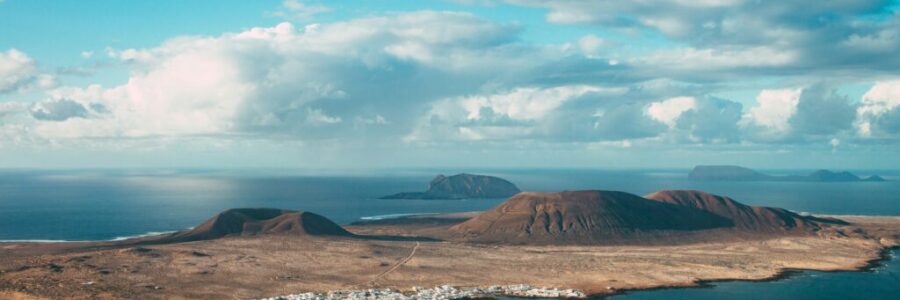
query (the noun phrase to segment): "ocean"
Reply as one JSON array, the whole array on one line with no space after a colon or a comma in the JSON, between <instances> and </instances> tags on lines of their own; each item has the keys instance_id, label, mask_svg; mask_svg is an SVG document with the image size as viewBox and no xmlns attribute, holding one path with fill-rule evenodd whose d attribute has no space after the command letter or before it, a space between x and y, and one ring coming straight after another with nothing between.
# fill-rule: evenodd
<instances>
[{"instance_id":1,"label":"ocean","mask_svg":"<svg viewBox=\"0 0 900 300\"><path fill-rule=\"evenodd\" d=\"M739 281L713 282L706 286L693 288L675 288L629 292L625 294L609 297L610 300L720 300L724 299L735 300L780 299L803 300L857 300L896 299L900 289L900 250L893 250L889 259L880 263L870 270L855 272L830 272L806 271L794 273L784 278L772 281ZM497 300L519 300L522 298L501 297ZM531 300L556 300L550 299L534 298Z\"/></svg>"},{"instance_id":2,"label":"ocean","mask_svg":"<svg viewBox=\"0 0 900 300\"><path fill-rule=\"evenodd\" d=\"M225 209L244 207L267 207L310 211L321 214L341 224L348 224L361 218L403 214L459 212L485 210L505 199L439 200L379 200L378 197L404 191L421 191L439 171L427 170L366 172L347 175L314 174L310 172L277 171L143 170L0 170L0 240L104 240L183 229L196 225ZM616 190L642 195L665 189L696 189L728 196L747 204L782 207L796 211L821 214L900 215L900 181L827 183L811 182L708 182L687 180L685 170L483 170L476 173L500 176L517 184L524 191L551 191L593 189ZM806 170L780 172L800 174ZM858 175L869 175L873 172L859 171ZM459 170L449 170L442 173L453 174ZM892 174L880 174L890 178Z\"/></svg>"},{"instance_id":3,"label":"ocean","mask_svg":"<svg viewBox=\"0 0 900 300\"><path fill-rule=\"evenodd\" d=\"M378 200L380 196L409 191L421 191L437 173L454 174L461 170L395 170L342 174L289 171L137 170L2 170L0 174L0 241L49 241L108 240L178 230L197 225L222 210L243 207L268 207L309 211L321 214L341 224L346 224L359 220L406 214L461 212L484 210L500 203L505 199L451 200ZM591 189L616 190L642 195L665 189L697 189L731 197L746 204L782 207L799 212L823 214L878 215L900 215L900 174L878 173L891 181L830 183L808 182L706 182L687 179L688 170L463 170L472 173L496 175L508 179L526 191L553 191ZM733 282L715 283L713 288L660 290L629 293L613 299L889 299L900 293L900 263L896 258L872 272L825 273L821 272L804 272L784 280L769 282ZM768 170L769 174L804 174L811 170ZM877 173L862 170L855 173L866 176Z\"/></svg>"},{"instance_id":4,"label":"ocean","mask_svg":"<svg viewBox=\"0 0 900 300\"><path fill-rule=\"evenodd\" d=\"M807 271L797 273L780 280L759 282L736 281L712 283L710 287L698 288L666 289L634 292L623 295L611 297L611 300L661 300L684 299L698 300L729 299L774 299L811 300L846 300L897 299L900 288L900 250L894 250L891 255L891 259L868 271L856 272L829 272Z\"/></svg>"}]
</instances>

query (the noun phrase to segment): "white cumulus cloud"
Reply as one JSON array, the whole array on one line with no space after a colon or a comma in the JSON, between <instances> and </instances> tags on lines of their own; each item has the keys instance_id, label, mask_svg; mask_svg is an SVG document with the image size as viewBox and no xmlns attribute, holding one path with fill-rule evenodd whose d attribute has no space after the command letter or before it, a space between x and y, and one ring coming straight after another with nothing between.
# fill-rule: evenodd
<instances>
[{"instance_id":1,"label":"white cumulus cloud","mask_svg":"<svg viewBox=\"0 0 900 300\"><path fill-rule=\"evenodd\" d=\"M487 111L493 116L504 116L516 120L532 120L541 118L547 113L557 108L564 102L588 93L599 92L601 88L590 86L564 86L545 89L535 88L518 88L506 93L483 96L479 95L464 98L457 100L466 111L468 119L476 120L486 116L481 116L482 112Z\"/></svg>"},{"instance_id":2,"label":"white cumulus cloud","mask_svg":"<svg viewBox=\"0 0 900 300\"><path fill-rule=\"evenodd\" d=\"M0 94L32 88L37 88L44 89L51 88L57 84L56 79L50 75L40 73L36 63L30 56L16 49L10 49L4 52L0 52Z\"/></svg>"},{"instance_id":3,"label":"white cumulus cloud","mask_svg":"<svg viewBox=\"0 0 900 300\"><path fill-rule=\"evenodd\" d=\"M892 80L888 81L880 81L876 83L863 95L862 100L857 110L857 129L861 135L867 137L886 134L889 135L900 133L900 96L900 80Z\"/></svg>"},{"instance_id":4,"label":"white cumulus cloud","mask_svg":"<svg viewBox=\"0 0 900 300\"><path fill-rule=\"evenodd\" d=\"M48 139L140 137L168 137L253 134L257 135L286 134L312 138L325 138L362 129L364 123L385 127L408 126L415 117L411 113L424 103L477 90L490 80L499 86L531 74L531 69L543 65L530 62L565 57L563 50L518 44L519 28L515 25L494 23L466 13L421 11L362 18L324 24L312 24L299 29L286 22L270 27L262 27L216 36L187 36L170 39L158 47L139 49L107 49L108 56L127 62L132 74L125 84L115 86L65 87L50 92L50 99L35 110L35 132ZM505 103L498 98L488 105L516 117L525 117L553 107L554 103L535 100L527 104ZM12 50L4 54L4 74L36 73L33 61L22 53ZM21 84L19 77L4 76L4 87ZM299 9L299 4L288 1L286 5ZM103 114L95 113L92 107L102 108ZM545 96L566 92L551 90Z\"/></svg>"},{"instance_id":5,"label":"white cumulus cloud","mask_svg":"<svg viewBox=\"0 0 900 300\"><path fill-rule=\"evenodd\" d=\"M406 138L407 141L450 140L481 140L490 139L503 140L524 138L553 139L552 128L561 106L567 103L585 97L608 95L622 95L625 89L582 85L567 85L547 88L531 87L520 87L504 92L450 98L435 102L425 116L420 119L418 124ZM592 120L583 120L585 128L592 126Z\"/></svg>"},{"instance_id":6,"label":"white cumulus cloud","mask_svg":"<svg viewBox=\"0 0 900 300\"><path fill-rule=\"evenodd\" d=\"M763 127L777 133L783 133L790 129L790 119L797 111L797 106L799 102L802 89L771 89L769 90L762 90L756 98L758 105L750 109L745 116L748 122L758 126Z\"/></svg>"},{"instance_id":7,"label":"white cumulus cloud","mask_svg":"<svg viewBox=\"0 0 900 300\"><path fill-rule=\"evenodd\" d=\"M646 109L646 113L653 119L663 123L670 127L674 127L675 123L682 114L687 111L697 109L697 100L693 97L686 97L682 96L668 99L658 102L651 103Z\"/></svg>"}]
</instances>

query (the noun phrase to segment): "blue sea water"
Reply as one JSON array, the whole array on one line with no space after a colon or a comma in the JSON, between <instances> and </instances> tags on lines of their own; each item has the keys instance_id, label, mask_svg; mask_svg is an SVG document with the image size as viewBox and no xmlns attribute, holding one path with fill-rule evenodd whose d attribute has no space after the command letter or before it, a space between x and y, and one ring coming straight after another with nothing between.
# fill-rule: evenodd
<instances>
[{"instance_id":1,"label":"blue sea water","mask_svg":"<svg viewBox=\"0 0 900 300\"><path fill-rule=\"evenodd\" d=\"M859 272L828 272L806 271L794 274L786 278L774 281L739 281L717 282L705 287L665 289L629 292L625 294L610 297L609 300L682 300L763 299L778 300L782 299L799 300L857 300L898 299L900 292L900 250L894 250L889 260L870 270ZM520 298L502 297L498 300L519 300ZM552 299L532 299L536 300L554 300Z\"/></svg>"},{"instance_id":2,"label":"blue sea water","mask_svg":"<svg viewBox=\"0 0 900 300\"><path fill-rule=\"evenodd\" d=\"M228 208L267 207L310 211L324 215L338 223L346 224L367 216L481 210L488 208L503 199L450 201L403 200L379 200L375 198L400 191L422 190L431 176L396 175L392 176L316 176L262 172L210 172L86 171L8 171L0 173L0 240L105 240L156 232L174 231L194 226Z\"/></svg>"},{"instance_id":3,"label":"blue sea water","mask_svg":"<svg viewBox=\"0 0 900 300\"><path fill-rule=\"evenodd\" d=\"M900 250L894 250L890 260L872 270L861 272L827 272L805 271L781 280L764 282L757 282L737 281L714 283L712 287L702 288L669 289L634 292L619 296L612 297L611 300L662 300L687 299L696 300L719 299L781 299L804 300L843 300L896 299L900 298L900 257Z\"/></svg>"},{"instance_id":4,"label":"blue sea water","mask_svg":"<svg viewBox=\"0 0 900 300\"><path fill-rule=\"evenodd\" d=\"M455 200L378 200L379 196L408 191L421 191L438 171L430 170L368 172L349 175L328 175L286 171L130 170L1 170L0 175L0 240L105 240L189 228L225 209L241 207L270 207L317 212L343 225L360 219L394 215L475 211L490 208L505 199ZM814 182L715 182L693 181L686 178L687 170L650 170L628 171L588 170L483 170L478 173L502 176L528 191L550 191L592 189L619 190L641 195L664 189L696 189L729 196L746 204L782 207L796 211L821 214L900 215L900 184L897 174L880 174L894 180L885 182L818 183ZM837 273L805 272L785 280L770 282L732 282L716 283L714 288L661 290L629 293L613 299L897 299L900 292L900 263L896 258L875 271ZM802 174L809 170L785 171L785 173ZM858 175L869 175L874 172L857 171ZM447 174L457 173L450 170L441 170Z\"/></svg>"},{"instance_id":5,"label":"blue sea water","mask_svg":"<svg viewBox=\"0 0 900 300\"><path fill-rule=\"evenodd\" d=\"M500 203L505 199L455 200L378 200L380 196L406 191L422 191L437 171L430 170L370 172L351 175L313 175L308 173L277 171L204 171L112 170L86 171L0 170L0 240L101 240L181 229L194 226L224 209L242 207L268 207L303 210L319 213L341 224L349 223L364 217L399 214L438 213L483 210ZM479 173L501 176L515 183L525 191L551 191L589 189L619 190L642 195L664 189L697 189L729 196L748 204L784 207L795 211L828 214L900 215L900 181L829 183L801 182L708 182L687 180L686 170L639 171L566 170L487 170Z\"/></svg>"}]
</instances>

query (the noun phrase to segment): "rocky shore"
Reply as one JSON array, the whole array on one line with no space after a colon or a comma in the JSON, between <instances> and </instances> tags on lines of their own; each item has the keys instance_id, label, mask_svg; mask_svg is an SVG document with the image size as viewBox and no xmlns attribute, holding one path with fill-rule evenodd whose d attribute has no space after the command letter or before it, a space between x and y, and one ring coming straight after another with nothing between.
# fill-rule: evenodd
<instances>
[{"instance_id":1,"label":"rocky shore","mask_svg":"<svg viewBox=\"0 0 900 300\"><path fill-rule=\"evenodd\" d=\"M392 300L407 300L430 299L440 300L459 299L467 299L497 296L506 296L540 298L585 298L586 296L582 291L571 289L539 288L524 284L516 285L492 286L485 288L460 288L446 285L430 288L414 287L412 293L405 293L391 289L342 290L325 293L302 293L265 298L260 300L336 300L340 299L363 300L383 299Z\"/></svg>"}]
</instances>

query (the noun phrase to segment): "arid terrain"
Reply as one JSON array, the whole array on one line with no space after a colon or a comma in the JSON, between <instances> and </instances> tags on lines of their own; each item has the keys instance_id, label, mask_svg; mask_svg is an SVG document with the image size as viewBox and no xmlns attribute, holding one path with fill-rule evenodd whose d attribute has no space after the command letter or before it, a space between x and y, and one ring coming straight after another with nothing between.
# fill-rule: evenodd
<instances>
[{"instance_id":1,"label":"arid terrain","mask_svg":"<svg viewBox=\"0 0 900 300\"><path fill-rule=\"evenodd\" d=\"M703 230L695 234L715 233L716 241L695 242L686 234L686 242L677 242L678 234L663 244L640 240L609 245L480 243L452 237L453 228L478 214L433 215L412 217L344 226L352 235L330 229L318 235L289 226L308 226L318 216L286 211L292 218L239 214L257 232L280 228L284 231L246 236L232 236L166 244L155 238L115 243L0 244L0 298L25 299L119 299L250 299L303 292L386 287L409 291L415 286L429 287L443 285L466 287L515 284L528 284L539 287L575 288L589 294L606 295L633 289L694 285L713 280L760 280L776 278L787 271L798 269L829 270L859 270L880 259L888 247L897 247L900 240L900 217L855 217L832 216L851 222L846 225L823 225L814 232L734 235L728 238L720 231ZM212 229L229 227L217 223L236 211L228 211L205 223Z\"/></svg>"}]
</instances>

